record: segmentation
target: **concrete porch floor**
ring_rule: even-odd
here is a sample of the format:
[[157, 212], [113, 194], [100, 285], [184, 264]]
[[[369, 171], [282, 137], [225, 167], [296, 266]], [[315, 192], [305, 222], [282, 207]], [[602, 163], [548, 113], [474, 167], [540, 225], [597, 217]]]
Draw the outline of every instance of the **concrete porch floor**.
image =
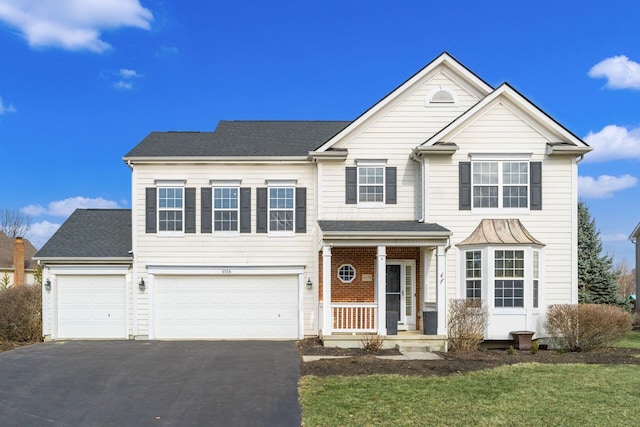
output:
[[[401, 346], [424, 347], [426, 351], [447, 351], [447, 340], [445, 336], [431, 335], [425, 335], [420, 331], [398, 331], [398, 335], [388, 335], [384, 337], [382, 348], [386, 349]], [[369, 333], [333, 333], [332, 335], [326, 336], [319, 336], [325, 347], [350, 348], [362, 348], [363, 344], [362, 342], [363, 338], [369, 335], [377, 335]]]

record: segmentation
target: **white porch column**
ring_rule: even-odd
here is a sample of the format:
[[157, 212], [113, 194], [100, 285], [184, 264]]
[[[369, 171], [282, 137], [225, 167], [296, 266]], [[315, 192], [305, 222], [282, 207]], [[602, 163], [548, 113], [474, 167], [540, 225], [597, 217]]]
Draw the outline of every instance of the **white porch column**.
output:
[[446, 285], [446, 260], [445, 247], [442, 245], [438, 245], [436, 249], [436, 290], [437, 312], [437, 335], [447, 336], [446, 317], [447, 304]]
[[377, 246], [377, 253], [376, 273], [377, 291], [377, 334], [383, 336], [387, 336], [386, 319], [386, 246]]
[[323, 245], [322, 255], [323, 263], [322, 281], [323, 285], [323, 318], [322, 333], [324, 336], [328, 336], [332, 334], [333, 320], [331, 301], [331, 278], [332, 274], [331, 267], [331, 249], [330, 245]]

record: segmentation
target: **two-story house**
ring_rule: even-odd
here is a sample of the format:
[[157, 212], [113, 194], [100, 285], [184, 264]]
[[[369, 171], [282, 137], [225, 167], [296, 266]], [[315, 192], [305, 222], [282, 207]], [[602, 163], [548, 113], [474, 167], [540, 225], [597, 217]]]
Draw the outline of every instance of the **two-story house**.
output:
[[511, 330], [531, 330], [544, 337], [544, 309], [551, 304], [577, 302], [577, 164], [591, 148], [507, 84], [493, 88], [445, 52], [351, 122], [222, 121], [213, 132], [152, 132], [123, 158], [132, 171], [132, 210], [76, 211], [36, 256], [46, 265], [44, 295], [44, 335], [53, 338], [244, 339], [291, 339], [320, 335], [328, 344], [333, 338], [355, 333], [395, 334], [396, 330], [421, 331], [442, 342], [446, 341], [448, 300], [455, 298], [481, 299], [489, 309], [490, 320], [485, 339], [509, 339]]

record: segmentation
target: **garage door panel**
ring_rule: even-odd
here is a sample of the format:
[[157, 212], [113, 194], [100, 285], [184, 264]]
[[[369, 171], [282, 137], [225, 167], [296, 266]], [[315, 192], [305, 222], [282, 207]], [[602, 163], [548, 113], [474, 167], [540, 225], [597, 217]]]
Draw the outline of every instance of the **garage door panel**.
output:
[[255, 276], [223, 277], [158, 277], [155, 281], [154, 304], [155, 334], [157, 338], [175, 339], [274, 338], [297, 338], [298, 330], [298, 276], [259, 277]]
[[58, 276], [57, 285], [57, 338], [126, 338], [126, 282], [124, 276], [77, 276]]

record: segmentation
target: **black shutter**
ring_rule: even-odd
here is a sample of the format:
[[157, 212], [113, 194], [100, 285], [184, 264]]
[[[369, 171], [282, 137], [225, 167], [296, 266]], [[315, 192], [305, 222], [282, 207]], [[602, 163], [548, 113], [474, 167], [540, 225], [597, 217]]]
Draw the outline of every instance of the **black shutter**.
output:
[[185, 188], [185, 233], [196, 233], [196, 188]]
[[385, 167], [385, 204], [397, 204], [397, 167]]
[[208, 187], [201, 187], [201, 233], [212, 233], [212, 188]]
[[256, 231], [258, 233], [267, 233], [267, 216], [268, 212], [267, 207], [268, 200], [267, 193], [267, 188], [257, 188], [256, 191]]
[[295, 233], [306, 233], [306, 187], [300, 187], [295, 189]]
[[357, 167], [346, 167], [346, 184], [345, 191], [346, 197], [345, 204], [357, 204]]
[[459, 210], [471, 210], [471, 162], [459, 162]]
[[541, 191], [542, 193], [541, 174], [541, 162], [530, 162], [530, 210], [541, 210], [542, 208]]
[[240, 233], [251, 233], [251, 188], [240, 188]]
[[156, 216], [157, 194], [157, 190], [154, 186], [153, 188], [146, 188], [145, 197], [145, 209], [146, 215], [145, 214], [146, 233], [156, 233]]

